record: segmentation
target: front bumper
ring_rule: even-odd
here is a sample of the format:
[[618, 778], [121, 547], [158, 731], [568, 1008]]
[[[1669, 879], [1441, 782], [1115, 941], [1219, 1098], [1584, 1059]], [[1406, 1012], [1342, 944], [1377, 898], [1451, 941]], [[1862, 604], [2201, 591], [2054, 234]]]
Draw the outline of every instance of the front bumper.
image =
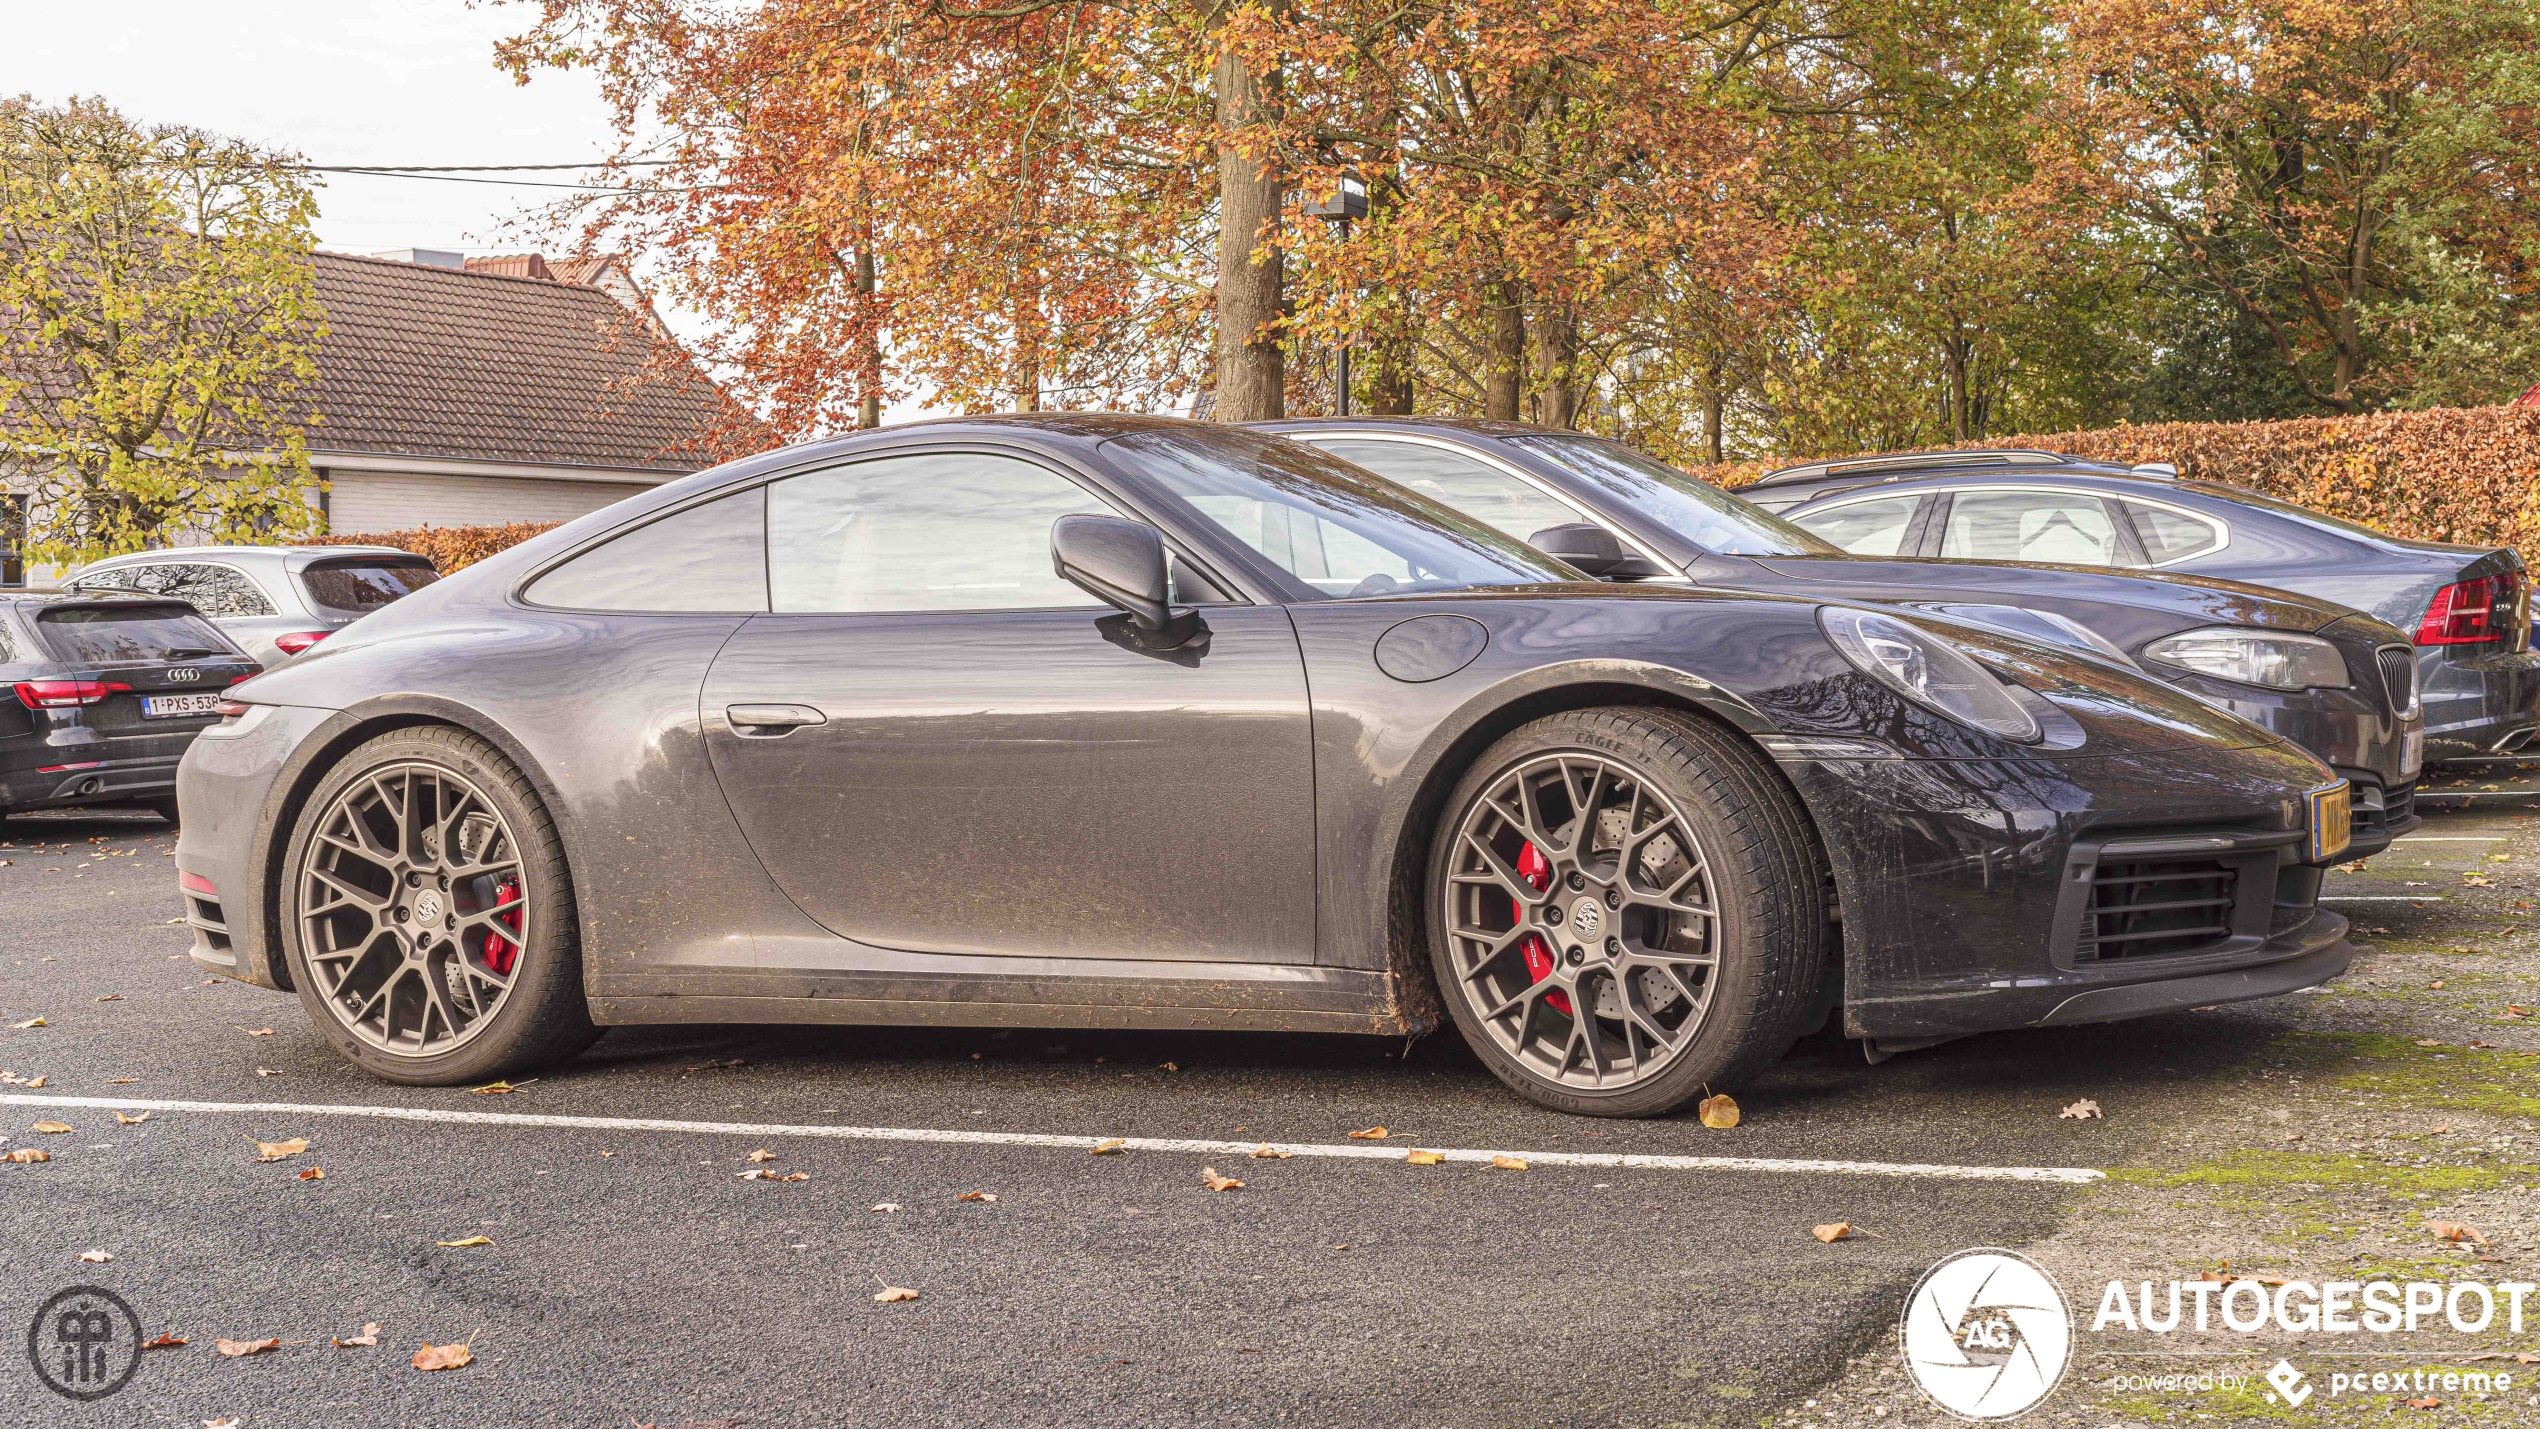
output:
[[208, 729], [195, 739], [176, 770], [175, 790], [182, 816], [175, 860], [194, 937], [193, 959], [213, 972], [262, 987], [286, 990], [291, 986], [271, 923], [272, 892], [279, 886], [272, 863], [279, 824], [295, 812], [287, 795], [329, 742], [316, 735], [326, 723], [344, 718], [334, 711], [287, 706], [255, 706], [237, 722]]

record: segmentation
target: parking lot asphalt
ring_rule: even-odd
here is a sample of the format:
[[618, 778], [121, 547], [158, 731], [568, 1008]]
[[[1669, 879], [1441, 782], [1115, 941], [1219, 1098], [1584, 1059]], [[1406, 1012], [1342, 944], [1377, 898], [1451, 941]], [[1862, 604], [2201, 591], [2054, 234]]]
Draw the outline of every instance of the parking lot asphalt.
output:
[[[129, 1389], [84, 1406], [50, 1396], [14, 1348], [0, 1377], [0, 1424], [476, 1425], [1113, 1424], [1755, 1424], [1783, 1414], [1889, 1339], [1906, 1287], [1947, 1252], [2049, 1236], [2089, 1189], [2042, 1182], [1719, 1169], [1419, 1166], [1400, 1159], [1278, 1158], [792, 1135], [792, 1125], [1350, 1145], [1349, 1132], [1384, 1125], [1387, 1146], [2087, 1168], [2127, 1163], [2149, 1128], [2056, 1115], [2080, 1095], [2196, 1105], [2246, 1076], [2250, 1031], [2312, 1015], [2301, 996], [2232, 1011], [2233, 1037], [2190, 1013], [2111, 1027], [1981, 1037], [1870, 1068], [1843, 1042], [1813, 1040], [1739, 1096], [1744, 1124], [1587, 1122], [1537, 1109], [1504, 1090], [1455, 1042], [1235, 1035], [728, 1028], [626, 1030], [505, 1095], [391, 1087], [359, 1075], [319, 1042], [296, 999], [207, 977], [188, 959], [164, 823], [121, 813], [0, 823], [0, 1061], [1, 1133], [53, 1159], [0, 1167], [0, 1310], [21, 1317], [66, 1285], [104, 1285], [185, 1346], [149, 1351]], [[757, 1131], [423, 1122], [257, 1109], [288, 1103], [757, 1125]], [[2386, 927], [2442, 911], [2379, 871], [2331, 889]], [[219, 1103], [123, 1123], [108, 1108], [28, 1104], [43, 1096]], [[438, 1374], [408, 1366], [418, 1344], [468, 1341], [474, 1363]], [[1866, 1234], [1828, 1246], [1808, 1228], [1837, 1220]], [[292, 1138], [310, 1149], [266, 1163], [254, 1143]], [[269, 1339], [279, 1347], [231, 1359], [212, 1342]], [[377, 1347], [334, 1347], [369, 1321], [382, 1327]], [[876, 1303], [884, 1285], [917, 1289], [916, 1301]], [[1211, 1192], [1204, 1166], [1247, 1184]], [[758, 1166], [805, 1180], [742, 1179]]]

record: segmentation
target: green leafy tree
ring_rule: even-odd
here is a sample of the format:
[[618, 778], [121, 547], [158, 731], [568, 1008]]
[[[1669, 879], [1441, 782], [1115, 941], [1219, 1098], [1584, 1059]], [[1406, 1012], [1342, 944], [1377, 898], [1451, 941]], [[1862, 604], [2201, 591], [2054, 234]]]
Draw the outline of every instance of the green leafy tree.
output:
[[95, 99], [50, 108], [25, 98], [0, 101], [0, 483], [27, 497], [27, 557], [66, 565], [149, 546], [187, 530], [215, 540], [287, 538], [314, 528], [305, 440], [321, 320], [309, 260], [314, 200], [287, 157], [181, 126], [138, 126]]

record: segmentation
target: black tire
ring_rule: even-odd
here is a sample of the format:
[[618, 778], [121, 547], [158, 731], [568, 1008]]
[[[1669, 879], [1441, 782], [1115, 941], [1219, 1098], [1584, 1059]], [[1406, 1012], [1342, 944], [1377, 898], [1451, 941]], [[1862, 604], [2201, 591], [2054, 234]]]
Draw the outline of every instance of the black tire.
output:
[[[1569, 1113], [1614, 1117], [1662, 1116], [1711, 1091], [1732, 1089], [1785, 1055], [1814, 1006], [1824, 973], [1829, 923], [1822, 852], [1806, 812], [1776, 769], [1740, 737], [1699, 715], [1629, 706], [1560, 713], [1523, 726], [1486, 749], [1452, 791], [1433, 839], [1425, 894], [1432, 960], [1442, 1000], [1468, 1043], [1493, 1073], [1530, 1100]], [[1558, 818], [1568, 800], [1568, 838], [1549, 837], [1531, 860], [1547, 882], [1524, 877], [1541, 901], [1531, 905], [1500, 893], [1523, 850], [1494, 865], [1481, 851]], [[1680, 875], [1715, 916], [1669, 911], [1696, 898], [1682, 891], [1652, 902], [1647, 890]], [[1584, 1020], [1567, 994], [1545, 995], [1541, 984], [1567, 977], [1593, 1005]], [[1530, 931], [1552, 966], [1545, 972], [1524, 946]], [[1604, 790], [1581, 767], [1602, 768], [1614, 787]], [[1633, 1069], [1607, 1087], [1608, 1063]], [[1690, 847], [1668, 842], [1679, 827], [1691, 834]], [[1531, 801], [1512, 781], [1532, 781]]]
[[[355, 747], [330, 771], [306, 800], [287, 846], [279, 921], [293, 982], [315, 1027], [349, 1060], [382, 1080], [413, 1085], [446, 1085], [487, 1081], [567, 1060], [593, 1044], [602, 1031], [590, 1018], [583, 980], [571, 876], [552, 820], [530, 782], [497, 748], [473, 734], [440, 725], [397, 730]], [[456, 777], [451, 786], [481, 795], [515, 867], [516, 894], [533, 912], [517, 945], [507, 944], [511, 980], [497, 1003], [445, 1050], [397, 1051], [365, 1039], [328, 1001], [327, 980], [312, 969], [312, 937], [329, 937], [325, 926], [304, 927], [304, 914], [324, 908], [310, 896], [310, 862], [324, 826], [350, 791], [372, 779], [440, 778], [432, 770]], [[447, 1007], [460, 989], [444, 980], [429, 991]], [[445, 958], [457, 953], [464, 931], [446, 945]], [[338, 988], [354, 993], [349, 970]], [[455, 921], [459, 898], [446, 894]]]

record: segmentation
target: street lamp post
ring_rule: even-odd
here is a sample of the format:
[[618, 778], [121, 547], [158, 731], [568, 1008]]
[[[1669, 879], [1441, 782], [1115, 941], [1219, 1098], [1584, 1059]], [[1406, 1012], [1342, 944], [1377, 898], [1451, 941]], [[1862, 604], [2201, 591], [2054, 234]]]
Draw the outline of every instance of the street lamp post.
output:
[[[1309, 198], [1303, 208], [1307, 215], [1336, 225], [1340, 241], [1348, 242], [1350, 222], [1368, 215], [1367, 193], [1363, 180], [1355, 171], [1343, 170], [1339, 176], [1335, 190], [1323, 199]], [[1350, 416], [1351, 400], [1350, 362], [1351, 344], [1345, 335], [1338, 343], [1336, 358], [1337, 416]]]

